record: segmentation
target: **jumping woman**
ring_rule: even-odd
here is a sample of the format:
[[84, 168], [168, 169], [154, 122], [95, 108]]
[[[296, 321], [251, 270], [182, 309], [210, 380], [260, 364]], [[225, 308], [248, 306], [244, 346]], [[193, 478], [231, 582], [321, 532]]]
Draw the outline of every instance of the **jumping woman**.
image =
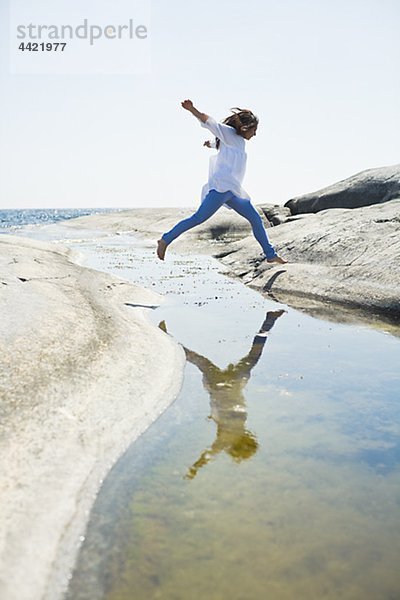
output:
[[223, 205], [234, 210], [250, 222], [255, 237], [261, 246], [268, 262], [284, 264], [288, 262], [277, 254], [269, 240], [261, 218], [257, 211], [252, 204], [249, 196], [241, 186], [245, 173], [246, 163], [245, 140], [249, 140], [257, 134], [258, 118], [249, 110], [236, 108], [232, 110], [233, 114], [226, 118], [222, 123], [218, 123], [211, 117], [195, 108], [191, 100], [184, 100], [181, 104], [183, 108], [191, 113], [201, 122], [201, 126], [213, 133], [216, 138], [214, 143], [205, 142], [205, 146], [217, 148], [218, 153], [210, 158], [209, 178], [208, 182], [202, 189], [201, 204], [198, 210], [190, 217], [179, 222], [158, 240], [157, 255], [159, 259], [164, 260], [166, 250], [168, 245], [184, 232], [206, 221]]

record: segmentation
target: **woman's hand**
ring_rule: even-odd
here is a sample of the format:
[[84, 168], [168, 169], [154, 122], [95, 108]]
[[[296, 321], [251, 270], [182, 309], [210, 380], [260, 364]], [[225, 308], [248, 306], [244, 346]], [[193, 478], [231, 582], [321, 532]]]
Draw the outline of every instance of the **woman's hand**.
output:
[[181, 102], [181, 106], [185, 109], [190, 111], [194, 108], [193, 106], [193, 102], [190, 100], [188, 99]]
[[205, 122], [207, 121], [208, 117], [205, 113], [201, 113], [200, 111], [195, 108], [192, 101], [188, 99], [185, 100], [180, 103], [182, 107], [190, 112], [197, 118], [204, 123]]

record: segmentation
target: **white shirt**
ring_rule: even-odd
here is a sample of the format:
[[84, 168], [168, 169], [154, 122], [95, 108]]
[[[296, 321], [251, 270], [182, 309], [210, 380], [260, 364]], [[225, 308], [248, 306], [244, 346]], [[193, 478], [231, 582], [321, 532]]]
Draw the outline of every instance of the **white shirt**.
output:
[[220, 141], [219, 152], [210, 158], [209, 169], [209, 178], [207, 183], [203, 186], [201, 194], [201, 203], [211, 189], [221, 192], [232, 191], [233, 194], [239, 198], [250, 199], [249, 195], [241, 186], [245, 173], [247, 157], [245, 150], [245, 139], [240, 135], [236, 131], [233, 127], [221, 123], [217, 123], [210, 115], [205, 123], [201, 122], [201, 126], [212, 132]]

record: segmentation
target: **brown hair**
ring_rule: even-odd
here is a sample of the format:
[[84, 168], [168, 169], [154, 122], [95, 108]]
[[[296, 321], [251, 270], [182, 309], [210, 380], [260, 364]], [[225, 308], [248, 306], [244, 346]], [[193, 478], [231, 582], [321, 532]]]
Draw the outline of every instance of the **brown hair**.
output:
[[[225, 119], [224, 118], [223, 123], [234, 128], [240, 136], [242, 131], [246, 131], [258, 125], [259, 121], [258, 117], [251, 111], [248, 109], [244, 109], [236, 107], [229, 109], [234, 113]], [[216, 138], [216, 147], [218, 150], [220, 143], [219, 138]]]

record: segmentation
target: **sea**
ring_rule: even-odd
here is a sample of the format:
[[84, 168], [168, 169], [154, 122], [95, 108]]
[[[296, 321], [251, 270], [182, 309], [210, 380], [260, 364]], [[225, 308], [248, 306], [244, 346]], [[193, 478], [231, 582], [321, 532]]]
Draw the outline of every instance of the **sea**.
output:
[[9, 234], [27, 225], [43, 225], [50, 224], [83, 216], [97, 214], [113, 212], [117, 212], [125, 209], [119, 208], [62, 208], [52, 209], [48, 208], [44, 209], [0, 209], [0, 233]]

